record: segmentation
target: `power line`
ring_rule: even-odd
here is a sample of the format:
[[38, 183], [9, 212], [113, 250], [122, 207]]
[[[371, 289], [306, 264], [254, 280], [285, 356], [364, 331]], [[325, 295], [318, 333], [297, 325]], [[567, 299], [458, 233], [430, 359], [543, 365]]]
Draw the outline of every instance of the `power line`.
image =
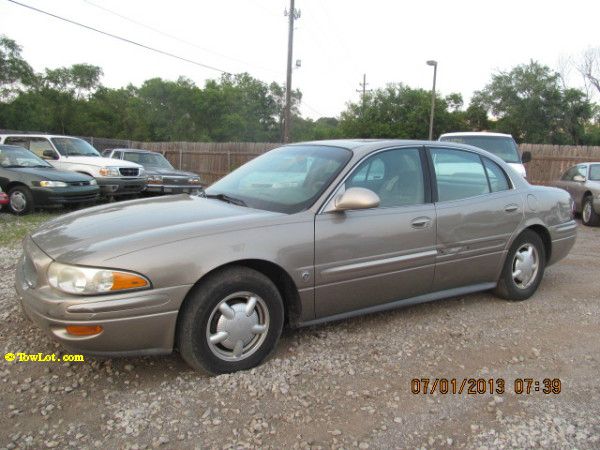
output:
[[186, 62], [211, 70], [227, 74], [229, 72], [219, 68], [205, 64], [183, 57], [174, 54], [169, 52], [154, 48], [126, 38], [106, 32], [90, 26], [74, 21], [28, 5], [12, 0], [6, 0], [12, 3], [20, 6], [40, 13], [87, 29], [128, 43], [151, 51], [177, 59]]
[[84, 0], [85, 3], [128, 21], [174, 40], [196, 48], [205, 52], [243, 64], [247, 66], [256, 68], [261, 70], [265, 70], [274, 73], [280, 74], [281, 72], [271, 69], [255, 65], [243, 60], [232, 57], [200, 46], [193, 42], [181, 38], [163, 31], [147, 24], [141, 22], [110, 9], [92, 2], [88, 0]]

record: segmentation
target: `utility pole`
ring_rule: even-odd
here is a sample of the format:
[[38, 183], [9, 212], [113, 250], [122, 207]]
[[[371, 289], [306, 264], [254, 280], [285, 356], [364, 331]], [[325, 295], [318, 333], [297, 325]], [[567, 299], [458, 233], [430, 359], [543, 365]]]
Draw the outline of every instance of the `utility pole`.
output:
[[294, 23], [300, 16], [300, 12], [295, 10], [295, 0], [290, 0], [290, 7], [289, 12], [285, 11], [284, 15], [288, 17], [288, 43], [287, 66], [286, 89], [285, 94], [284, 125], [282, 142], [287, 144], [290, 140], [291, 112], [292, 90], [292, 70], [293, 48], [293, 39]]
[[361, 90], [357, 90], [356, 92], [362, 93], [361, 95], [362, 109], [363, 115], [364, 113], [365, 105], [366, 93], [371, 91], [372, 90], [367, 90], [366, 87], [368, 84], [366, 81], [366, 74], [363, 74], [363, 82], [358, 85], [361, 86]]
[[435, 101], [436, 83], [437, 67], [438, 63], [434, 60], [429, 60], [425, 63], [430, 66], [433, 66], [434, 70], [433, 75], [433, 85], [432, 90], [431, 107], [430, 118], [428, 139], [431, 141], [433, 138], [433, 127], [434, 117]]

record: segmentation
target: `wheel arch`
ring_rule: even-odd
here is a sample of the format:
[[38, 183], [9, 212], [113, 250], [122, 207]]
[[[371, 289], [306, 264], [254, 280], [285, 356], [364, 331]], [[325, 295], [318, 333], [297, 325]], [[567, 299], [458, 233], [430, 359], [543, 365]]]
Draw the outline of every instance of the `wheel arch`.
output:
[[544, 246], [546, 263], [550, 261], [552, 253], [552, 242], [550, 234], [547, 228], [540, 224], [533, 224], [523, 229], [520, 234], [526, 230], [530, 230], [536, 233], [540, 237], [542, 241]]
[[[247, 267], [263, 274], [272, 281], [282, 296], [284, 307], [284, 323], [294, 325], [300, 321], [302, 310], [302, 306], [297, 286], [287, 271], [277, 264], [267, 260], [259, 259], [243, 259], [226, 263], [218, 266], [203, 275], [192, 287], [188, 292], [178, 310], [181, 312], [185, 303], [190, 299], [193, 294], [202, 284], [207, 277], [217, 272], [226, 270], [231, 267]], [[178, 324], [180, 318], [178, 313]]]
[[6, 186], [6, 193], [8, 194], [9, 191], [14, 188], [20, 186], [30, 189], [27, 185], [26, 183], [19, 181], [10, 181]]

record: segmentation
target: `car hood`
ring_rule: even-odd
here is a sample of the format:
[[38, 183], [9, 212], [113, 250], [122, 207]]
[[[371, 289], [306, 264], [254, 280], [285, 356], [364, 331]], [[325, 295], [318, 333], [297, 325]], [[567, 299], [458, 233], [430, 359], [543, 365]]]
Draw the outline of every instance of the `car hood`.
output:
[[67, 263], [96, 264], [125, 254], [171, 242], [258, 226], [286, 215], [234, 205], [213, 199], [184, 195], [152, 198], [115, 203], [87, 209], [62, 216], [46, 223], [34, 232], [31, 236], [34, 242], [47, 254], [54, 259]]
[[32, 167], [30, 168], [11, 168], [9, 170], [23, 174], [27, 174], [32, 179], [49, 180], [53, 181], [72, 182], [79, 182], [92, 180], [89, 176], [74, 172], [59, 170], [51, 167], [45, 168], [39, 167]]
[[196, 173], [182, 171], [174, 169], [166, 169], [149, 166], [144, 166], [146, 173], [150, 175], [156, 175], [178, 177], [198, 177]]
[[96, 157], [78, 156], [70, 156], [66, 157], [63, 157], [62, 162], [64, 162], [102, 167], [107, 166], [115, 167], [134, 168], [142, 168], [142, 166], [138, 164], [129, 161], [113, 159], [113, 158]]

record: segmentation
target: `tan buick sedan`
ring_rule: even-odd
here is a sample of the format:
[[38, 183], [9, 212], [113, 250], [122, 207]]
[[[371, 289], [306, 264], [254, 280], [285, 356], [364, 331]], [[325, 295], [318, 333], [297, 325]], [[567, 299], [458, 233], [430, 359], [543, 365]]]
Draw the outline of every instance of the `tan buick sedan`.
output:
[[186, 195], [138, 200], [101, 206], [69, 214], [49, 222], [24, 240], [24, 256], [18, 265], [16, 285], [26, 314], [50, 335], [71, 350], [99, 356], [165, 354], [177, 349], [188, 364], [217, 374], [256, 367], [273, 351], [285, 323], [295, 328], [488, 289], [506, 300], [526, 300], [537, 290], [547, 266], [565, 257], [575, 242], [576, 230], [569, 193], [555, 188], [532, 186], [499, 158], [474, 147], [446, 142], [341, 140], [294, 144], [273, 150], [244, 165], [207, 189], [205, 198]]

